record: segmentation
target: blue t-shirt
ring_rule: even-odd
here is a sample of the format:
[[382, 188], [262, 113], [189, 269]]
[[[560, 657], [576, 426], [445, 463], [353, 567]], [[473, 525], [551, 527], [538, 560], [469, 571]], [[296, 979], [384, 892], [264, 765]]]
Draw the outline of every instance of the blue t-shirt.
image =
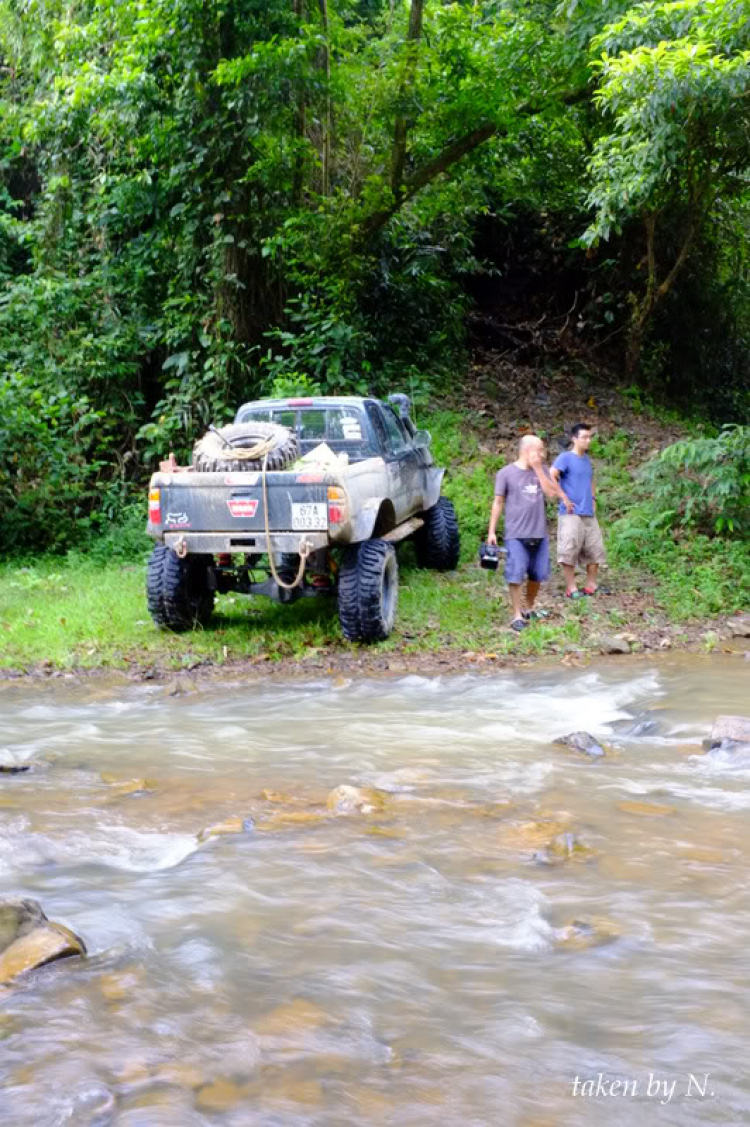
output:
[[[560, 454], [554, 461], [553, 466], [560, 474], [560, 484], [564, 492], [573, 503], [575, 507], [575, 515], [584, 516], [594, 516], [594, 509], [592, 488], [593, 476], [593, 467], [589, 455], [578, 455], [571, 451], [567, 451]], [[558, 510], [560, 514], [565, 514], [567, 510], [561, 501]]]

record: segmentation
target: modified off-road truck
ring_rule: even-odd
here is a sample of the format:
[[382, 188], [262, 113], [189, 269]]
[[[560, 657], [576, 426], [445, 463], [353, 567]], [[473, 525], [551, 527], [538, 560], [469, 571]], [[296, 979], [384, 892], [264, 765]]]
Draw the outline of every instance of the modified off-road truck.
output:
[[211, 429], [194, 447], [191, 467], [179, 468], [172, 455], [150, 479], [148, 533], [157, 540], [148, 568], [147, 595], [149, 612], [157, 625], [178, 632], [209, 622], [216, 592], [267, 596], [284, 603], [306, 596], [337, 595], [341, 630], [348, 640], [368, 642], [387, 638], [394, 626], [398, 593], [398, 571], [394, 544], [411, 537], [419, 566], [444, 570], [455, 569], [459, 556], [459, 530], [452, 503], [439, 495], [444, 471], [434, 465], [428, 433], [414, 429], [406, 396], [393, 395], [388, 403], [367, 397], [326, 397], [261, 400], [241, 406], [232, 425]]

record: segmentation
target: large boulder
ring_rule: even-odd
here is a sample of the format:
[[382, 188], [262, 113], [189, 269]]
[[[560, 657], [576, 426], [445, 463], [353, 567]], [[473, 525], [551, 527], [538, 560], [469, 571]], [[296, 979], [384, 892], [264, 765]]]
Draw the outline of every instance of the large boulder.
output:
[[731, 715], [719, 715], [713, 725], [710, 740], [710, 747], [719, 746], [729, 741], [741, 744], [750, 744], [750, 717]]
[[592, 758], [602, 758], [605, 754], [605, 750], [591, 734], [583, 731], [580, 731], [556, 738], [553, 742], [555, 744], [565, 746], [573, 750], [584, 754]]
[[0, 983], [6, 983], [24, 972], [62, 958], [86, 954], [85, 943], [65, 926], [48, 920], [40, 905], [35, 900], [24, 900], [0, 902]]

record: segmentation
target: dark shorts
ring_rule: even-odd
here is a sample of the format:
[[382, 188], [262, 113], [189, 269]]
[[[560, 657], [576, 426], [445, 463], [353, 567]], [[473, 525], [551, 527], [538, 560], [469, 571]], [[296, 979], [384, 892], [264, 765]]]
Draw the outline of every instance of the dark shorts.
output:
[[508, 551], [504, 573], [506, 582], [513, 584], [521, 584], [527, 575], [530, 580], [541, 583], [547, 580], [550, 574], [549, 541], [547, 537], [540, 540], [537, 547], [530, 547], [527, 541], [519, 539], [505, 539], [505, 545]]

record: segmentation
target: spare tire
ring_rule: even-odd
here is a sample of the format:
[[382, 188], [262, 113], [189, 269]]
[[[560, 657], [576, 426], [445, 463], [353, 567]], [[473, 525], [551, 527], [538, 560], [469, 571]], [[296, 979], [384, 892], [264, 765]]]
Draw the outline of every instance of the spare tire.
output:
[[248, 458], [234, 458], [232, 448], [239, 450], [249, 450], [261, 443], [268, 442], [270, 447], [267, 455], [266, 466], [269, 471], [281, 471], [299, 457], [299, 448], [296, 434], [287, 428], [274, 423], [250, 422], [241, 424], [232, 424], [207, 433], [195, 445], [192, 456], [192, 464], [195, 470], [201, 472], [230, 472], [256, 471], [263, 468], [264, 457]]

